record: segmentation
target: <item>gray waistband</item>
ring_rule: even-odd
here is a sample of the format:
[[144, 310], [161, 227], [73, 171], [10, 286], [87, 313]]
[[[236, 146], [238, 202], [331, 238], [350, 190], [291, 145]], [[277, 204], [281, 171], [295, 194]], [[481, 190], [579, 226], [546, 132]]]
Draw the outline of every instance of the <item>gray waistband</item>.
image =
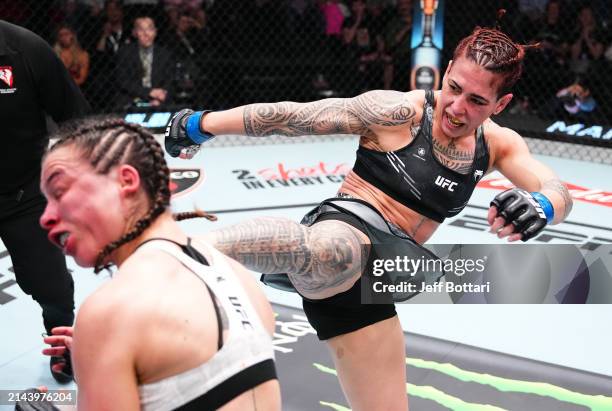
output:
[[[394, 234], [399, 237], [408, 237], [412, 238], [412, 236], [406, 232], [399, 226], [393, 223], [385, 218], [378, 212], [382, 220], [389, 226], [389, 230]], [[335, 197], [344, 200], [354, 200], [365, 201], [361, 199], [345, 193], [338, 193]], [[374, 207], [371, 204], [370, 207]]]

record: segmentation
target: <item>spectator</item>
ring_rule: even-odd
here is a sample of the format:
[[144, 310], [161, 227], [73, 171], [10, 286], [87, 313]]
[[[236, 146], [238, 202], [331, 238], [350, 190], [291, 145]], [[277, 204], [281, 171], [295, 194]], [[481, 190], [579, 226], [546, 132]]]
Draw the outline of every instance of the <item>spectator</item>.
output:
[[[374, 29], [374, 19], [367, 10], [365, 0], [352, 0], [351, 5], [352, 15], [344, 21], [343, 34], [343, 42], [348, 60], [352, 62], [352, 70], [356, 75], [349, 77], [349, 90], [347, 90], [347, 95], [355, 95], [371, 89], [380, 89], [383, 85], [383, 67], [385, 63], [383, 59], [384, 44], [382, 38]], [[388, 62], [391, 63], [389, 58]]]
[[576, 74], [584, 74], [593, 66], [593, 62], [599, 61], [603, 55], [604, 49], [604, 43], [602, 31], [596, 20], [592, 8], [588, 5], [580, 7], [576, 23], [577, 24], [570, 38], [571, 47], [572, 69]]
[[91, 71], [91, 79], [90, 86], [87, 91], [96, 109], [106, 111], [112, 108], [112, 103], [116, 98], [117, 88], [113, 77], [115, 72], [116, 56], [120, 48], [129, 42], [130, 39], [129, 32], [124, 21], [124, 12], [120, 1], [116, 0], [107, 0], [104, 6], [104, 10], [102, 14], [102, 20], [98, 22], [97, 33], [97, 40], [92, 54]]
[[192, 11], [184, 9], [177, 14], [176, 17], [170, 17], [178, 9], [171, 8], [168, 16], [168, 20], [177, 19], [171, 30], [164, 35], [164, 43], [168, 48], [172, 48], [175, 57], [181, 60], [189, 60], [194, 58], [205, 49], [210, 37], [210, 29], [208, 25], [205, 12], [201, 10], [201, 17], [196, 18]]
[[90, 62], [89, 53], [81, 47], [74, 31], [71, 27], [64, 25], [59, 28], [57, 35], [57, 39], [54, 45], [54, 50], [68, 70], [75, 83], [82, 88], [88, 77]]
[[579, 121], [588, 122], [595, 121], [598, 114], [598, 104], [593, 94], [593, 90], [588, 76], [582, 76], [568, 86], [564, 87], [557, 91], [554, 98], [548, 102], [548, 112], [543, 113], [554, 118], [561, 118], [573, 121]]
[[[530, 53], [525, 60], [525, 72], [519, 87], [517, 87], [516, 104], [509, 112], [513, 113], [525, 114], [531, 111], [537, 111], [549, 104], [550, 96], [554, 95], [560, 88], [572, 82], [574, 78], [569, 69], [569, 46], [567, 42], [567, 27], [561, 19], [562, 5], [561, 0], [550, 0], [546, 7], [546, 14], [536, 26], [540, 28], [533, 38], [529, 39], [531, 43], [540, 43], [540, 49], [538, 53]], [[548, 108], [544, 107], [545, 112]]]
[[138, 41], [125, 46], [119, 50], [117, 57], [116, 78], [121, 91], [117, 101], [117, 109], [128, 109], [133, 106], [144, 107], [156, 107], [169, 102], [173, 68], [171, 55], [164, 47], [155, 44], [157, 32], [155, 24], [151, 17], [139, 17], [135, 19], [133, 33]]
[[96, 45], [96, 51], [106, 57], [114, 56], [118, 51], [121, 45], [128, 41], [128, 35], [124, 27], [124, 16], [122, 6], [118, 0], [108, 0], [105, 5], [105, 20], [102, 25], [102, 29]]
[[92, 32], [91, 27], [95, 25], [95, 9], [88, 5], [75, 0], [60, 0], [59, 9], [51, 12], [56, 14], [51, 16], [57, 26], [66, 26], [71, 27], [77, 37], [81, 40], [81, 44], [88, 49], [96, 39], [92, 37]]
[[567, 28], [563, 23], [561, 19], [561, 0], [550, 0], [546, 7], [546, 14], [537, 25], [539, 29], [533, 39], [535, 41], [540, 43], [540, 48], [545, 58], [551, 62], [555, 61], [561, 65], [565, 65], [569, 52], [566, 33]]
[[413, 5], [412, 0], [398, 0], [396, 7], [398, 11], [389, 22], [384, 33], [385, 52], [389, 55], [391, 59], [390, 64], [385, 64], [384, 83], [384, 89], [394, 89], [404, 91], [408, 90], [410, 83], [410, 74], [411, 46], [410, 42], [411, 38], [413, 17]]
[[339, 4], [339, 0], [319, 0], [319, 6], [324, 16], [326, 24], [325, 29], [325, 35], [328, 36], [338, 38], [340, 37], [345, 16]]
[[326, 23], [325, 18], [320, 8], [315, 4], [315, 0], [290, 0], [289, 7], [289, 26], [293, 35], [292, 43], [299, 52], [301, 56], [309, 57], [315, 55], [319, 52], [319, 45], [324, 36]]
[[175, 59], [174, 68], [175, 101], [179, 101], [183, 103], [194, 103], [195, 94], [201, 90], [209, 90], [206, 83], [207, 75], [202, 72], [195, 61], [202, 56], [208, 55], [208, 46], [210, 42], [210, 31], [209, 27], [206, 23], [206, 15], [202, 9], [201, 19], [193, 18], [193, 11], [183, 9], [179, 14], [177, 18], [177, 23], [171, 32], [167, 33], [164, 41], [167, 46], [172, 48]]
[[176, 26], [178, 22], [178, 17], [183, 13], [188, 13], [192, 18], [196, 20], [198, 25], [203, 27], [206, 22], [206, 18], [205, 11], [203, 7], [203, 0], [163, 0], [165, 12], [168, 17], [170, 17], [170, 23]]

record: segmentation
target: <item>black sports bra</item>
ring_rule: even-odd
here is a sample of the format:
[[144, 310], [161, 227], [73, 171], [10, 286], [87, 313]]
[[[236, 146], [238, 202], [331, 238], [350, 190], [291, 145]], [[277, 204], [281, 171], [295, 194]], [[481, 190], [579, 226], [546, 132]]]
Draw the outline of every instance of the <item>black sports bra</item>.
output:
[[433, 92], [427, 90], [420, 129], [417, 135], [408, 145], [395, 151], [385, 152], [373, 150], [360, 146], [357, 151], [356, 161], [353, 168], [354, 172], [363, 179], [402, 204], [424, 216], [441, 223], [445, 218], [457, 215], [467, 204], [480, 178], [486, 173], [489, 162], [489, 150], [484, 138], [482, 125], [475, 132], [476, 146], [472, 167], [469, 173], [461, 174], [442, 165], [433, 153], [432, 134], [434, 97]]

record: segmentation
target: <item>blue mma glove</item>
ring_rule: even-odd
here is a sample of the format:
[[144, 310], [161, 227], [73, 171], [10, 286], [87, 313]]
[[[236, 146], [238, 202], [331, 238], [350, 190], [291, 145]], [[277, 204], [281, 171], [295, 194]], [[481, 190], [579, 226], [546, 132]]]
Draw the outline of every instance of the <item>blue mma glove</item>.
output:
[[200, 149], [200, 145], [215, 136], [200, 129], [200, 120], [203, 115], [210, 112], [210, 110], [194, 112], [192, 109], [182, 109], [173, 116], [167, 125], [165, 133], [164, 144], [166, 151], [173, 157], [178, 157], [188, 159], [192, 158]]
[[505, 191], [499, 194], [491, 201], [490, 205], [497, 207], [497, 216], [503, 217], [506, 224], [511, 223], [515, 228], [514, 232], [522, 234], [521, 240], [526, 241], [532, 238], [542, 231], [546, 225], [552, 221], [554, 217], [554, 210], [550, 200], [539, 192], [530, 193], [525, 190], [517, 188], [513, 188]]

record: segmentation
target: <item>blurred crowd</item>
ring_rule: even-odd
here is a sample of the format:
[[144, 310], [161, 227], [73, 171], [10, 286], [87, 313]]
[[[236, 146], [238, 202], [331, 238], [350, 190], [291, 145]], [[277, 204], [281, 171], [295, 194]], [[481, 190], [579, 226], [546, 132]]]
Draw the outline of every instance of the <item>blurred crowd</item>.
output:
[[[416, 0], [14, 0], [0, 3], [0, 18], [27, 27], [48, 40], [97, 111], [120, 111], [188, 105], [222, 108], [252, 101], [279, 100], [304, 100], [333, 96], [349, 96], [371, 89], [409, 90], [412, 25]], [[514, 39], [526, 44], [540, 43], [539, 50], [528, 52], [524, 77], [519, 84], [511, 113], [574, 119], [578, 121], [605, 121], [611, 117], [612, 37], [610, 30], [612, 6], [609, 0], [472, 0], [468, 2], [446, 0], [445, 4], [443, 65], [447, 64], [456, 41], [470, 32], [476, 25], [493, 26], [497, 9], [504, 8], [508, 11], [501, 22], [502, 29]]]

